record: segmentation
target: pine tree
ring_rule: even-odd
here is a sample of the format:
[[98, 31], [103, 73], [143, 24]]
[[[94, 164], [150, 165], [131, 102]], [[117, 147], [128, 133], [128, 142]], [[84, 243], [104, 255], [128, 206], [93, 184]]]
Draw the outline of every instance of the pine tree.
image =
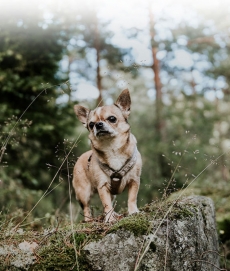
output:
[[0, 83], [1, 97], [0, 101], [1, 145], [2, 143], [1, 154], [2, 163], [1, 170], [1, 174], [4, 178], [13, 180], [29, 188], [43, 189], [48, 187], [47, 183], [52, 179], [53, 173], [49, 172], [46, 164], [58, 164], [55, 155], [55, 148], [59, 142], [62, 142], [66, 134], [71, 131], [74, 119], [62, 114], [64, 108], [57, 105], [56, 100], [59, 94], [58, 89], [64, 88], [63, 83], [59, 88], [58, 85], [64, 82], [62, 78], [58, 78], [57, 72], [64, 48], [61, 42], [60, 30], [56, 24], [47, 24], [44, 20], [42, 11], [33, 8], [25, 17], [22, 13], [16, 15], [11, 13], [6, 16], [1, 17], [0, 46]]

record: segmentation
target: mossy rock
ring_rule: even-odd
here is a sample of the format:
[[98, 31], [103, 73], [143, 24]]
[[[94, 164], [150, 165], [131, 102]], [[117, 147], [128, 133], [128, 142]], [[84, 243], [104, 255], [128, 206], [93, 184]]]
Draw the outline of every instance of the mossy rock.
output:
[[[36, 232], [26, 232], [20, 233], [20, 231], [13, 232], [8, 229], [0, 233], [1, 247], [9, 247], [9, 244], [13, 244], [11, 253], [0, 253], [0, 270], [27, 270], [31, 271], [62, 270], [79, 270], [83, 271], [94, 270], [105, 270], [95, 267], [95, 263], [90, 260], [92, 255], [90, 253], [97, 255], [98, 263], [100, 265], [102, 255], [105, 267], [107, 262], [106, 256], [111, 249], [111, 259], [115, 264], [111, 270], [122, 270], [122, 259], [124, 258], [124, 264], [132, 268], [126, 270], [133, 270], [134, 265], [139, 251], [147, 237], [152, 235], [158, 226], [160, 231], [162, 231], [162, 238], [155, 240], [151, 240], [149, 247], [149, 251], [155, 255], [160, 255], [165, 253], [165, 241], [161, 242], [167, 236], [166, 231], [169, 225], [171, 235], [177, 227], [188, 228], [195, 227], [198, 222], [194, 222], [195, 217], [199, 216], [200, 221], [207, 215], [204, 211], [203, 215], [199, 208], [209, 208], [203, 206], [198, 208], [193, 202], [187, 201], [164, 201], [147, 205], [139, 210], [141, 212], [130, 216], [125, 216], [114, 224], [98, 222], [99, 220], [89, 223], [79, 223], [62, 227]], [[24, 240], [30, 243], [35, 241], [38, 245], [35, 250], [28, 251], [28, 257], [19, 248], [19, 244]], [[175, 244], [180, 243], [181, 236], [176, 233], [171, 238]], [[115, 265], [118, 253], [122, 257], [119, 262], [120, 266], [119, 268]], [[97, 249], [93, 251], [88, 249], [95, 244]], [[21, 261], [20, 265], [15, 265], [15, 259]], [[202, 199], [201, 201], [211, 205], [207, 200]], [[106, 242], [106, 248], [101, 245]], [[124, 250], [127, 255], [122, 255]], [[29, 263], [26, 259], [33, 260]], [[102, 250], [102, 254], [96, 254]], [[112, 242], [114, 249], [110, 246]]]
[[150, 223], [148, 217], [147, 218], [146, 214], [138, 213], [124, 218], [122, 219], [112, 226], [108, 233], [116, 232], [116, 231], [121, 229], [133, 232], [135, 236], [142, 235], [146, 234], [150, 227]]

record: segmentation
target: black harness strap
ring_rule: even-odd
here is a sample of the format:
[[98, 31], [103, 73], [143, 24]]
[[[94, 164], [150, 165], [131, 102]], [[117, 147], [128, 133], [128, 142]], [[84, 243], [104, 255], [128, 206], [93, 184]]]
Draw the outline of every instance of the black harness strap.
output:
[[88, 164], [87, 162], [88, 170], [89, 170], [90, 163], [92, 156], [92, 154], [91, 154], [88, 159]]

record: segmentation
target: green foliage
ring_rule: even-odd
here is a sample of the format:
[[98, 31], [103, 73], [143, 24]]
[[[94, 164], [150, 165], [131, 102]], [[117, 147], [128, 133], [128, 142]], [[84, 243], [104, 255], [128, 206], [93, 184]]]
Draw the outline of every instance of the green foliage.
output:
[[[68, 191], [66, 181], [69, 174], [76, 159], [74, 155], [81, 152], [81, 147], [74, 148], [62, 168], [61, 165], [74, 143], [65, 141], [66, 136], [74, 138], [76, 132], [74, 128], [76, 121], [73, 109], [73, 102], [60, 106], [56, 103], [56, 99], [64, 93], [69, 96], [70, 87], [68, 82], [63, 82], [63, 76], [58, 76], [59, 62], [62, 58], [65, 48], [61, 40], [60, 27], [55, 24], [45, 25], [42, 10], [36, 10], [36, 4], [29, 15], [20, 14], [8, 14], [7, 18], [1, 16], [0, 47], [0, 63], [1, 67], [0, 78], [1, 99], [0, 104], [0, 137], [1, 147], [0, 160], [1, 166], [0, 177], [1, 181], [0, 206], [13, 209], [22, 207], [26, 210], [30, 210], [41, 196], [44, 190], [48, 187], [56, 173], [60, 170], [57, 178], [52, 181], [56, 184], [58, 179], [62, 185], [63, 189], [57, 189], [50, 195], [51, 199], [43, 201], [43, 206], [40, 210], [44, 211], [48, 209], [52, 212], [54, 199], [60, 197], [60, 204], [66, 194], [63, 190]], [[86, 145], [82, 141], [81, 146]]]
[[[1, 65], [0, 86], [2, 92], [1, 107], [1, 117], [0, 121], [2, 124], [8, 120], [5, 124], [5, 130], [1, 135], [1, 139], [3, 143], [8, 142], [7, 149], [8, 156], [4, 158], [8, 163], [8, 168], [5, 169], [8, 176], [20, 181], [28, 187], [43, 187], [42, 179], [46, 182], [48, 178], [45, 163], [52, 156], [55, 145], [62, 137], [55, 124], [58, 119], [53, 117], [57, 114], [57, 109], [54, 102], [56, 95], [54, 86], [41, 93], [44, 87], [40, 84], [46, 84], [48, 80], [51, 85], [59, 82], [55, 77], [55, 73], [58, 67], [58, 62], [61, 58], [62, 48], [57, 41], [58, 32], [52, 27], [46, 30], [39, 26], [39, 18], [35, 21], [24, 20], [22, 26], [17, 26], [18, 18], [14, 19], [9, 17], [5, 22], [0, 35], [0, 46], [1, 56], [0, 61]], [[27, 125], [21, 126], [21, 121], [18, 117], [24, 113], [29, 122], [30, 130]], [[36, 175], [33, 169], [35, 165], [40, 169], [39, 174]], [[13, 137], [7, 140], [7, 136], [13, 134], [20, 138]], [[47, 96], [53, 99], [51, 103], [47, 103]], [[26, 113], [25, 109], [32, 103], [33, 103]], [[42, 156], [41, 152], [45, 153], [47, 157]], [[40, 94], [35, 103], [35, 97]], [[19, 125], [15, 124], [19, 120]], [[54, 142], [48, 146], [49, 142]], [[15, 125], [17, 130], [13, 129]], [[20, 134], [17, 133], [20, 128]], [[47, 84], [45, 87], [51, 86]]]

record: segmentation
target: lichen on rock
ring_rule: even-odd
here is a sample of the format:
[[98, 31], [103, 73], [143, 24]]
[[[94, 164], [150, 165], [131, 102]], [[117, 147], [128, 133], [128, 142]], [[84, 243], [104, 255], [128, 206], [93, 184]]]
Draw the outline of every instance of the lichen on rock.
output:
[[[13, 245], [3, 245], [5, 246], [0, 246], [0, 257], [9, 256], [10, 254], [11, 258], [10, 265], [12, 268], [18, 268], [18, 270], [29, 270], [30, 266], [34, 263], [36, 258], [32, 251], [30, 250], [21, 250], [20, 248]], [[0, 269], [1, 271], [1, 267], [0, 265]]]

